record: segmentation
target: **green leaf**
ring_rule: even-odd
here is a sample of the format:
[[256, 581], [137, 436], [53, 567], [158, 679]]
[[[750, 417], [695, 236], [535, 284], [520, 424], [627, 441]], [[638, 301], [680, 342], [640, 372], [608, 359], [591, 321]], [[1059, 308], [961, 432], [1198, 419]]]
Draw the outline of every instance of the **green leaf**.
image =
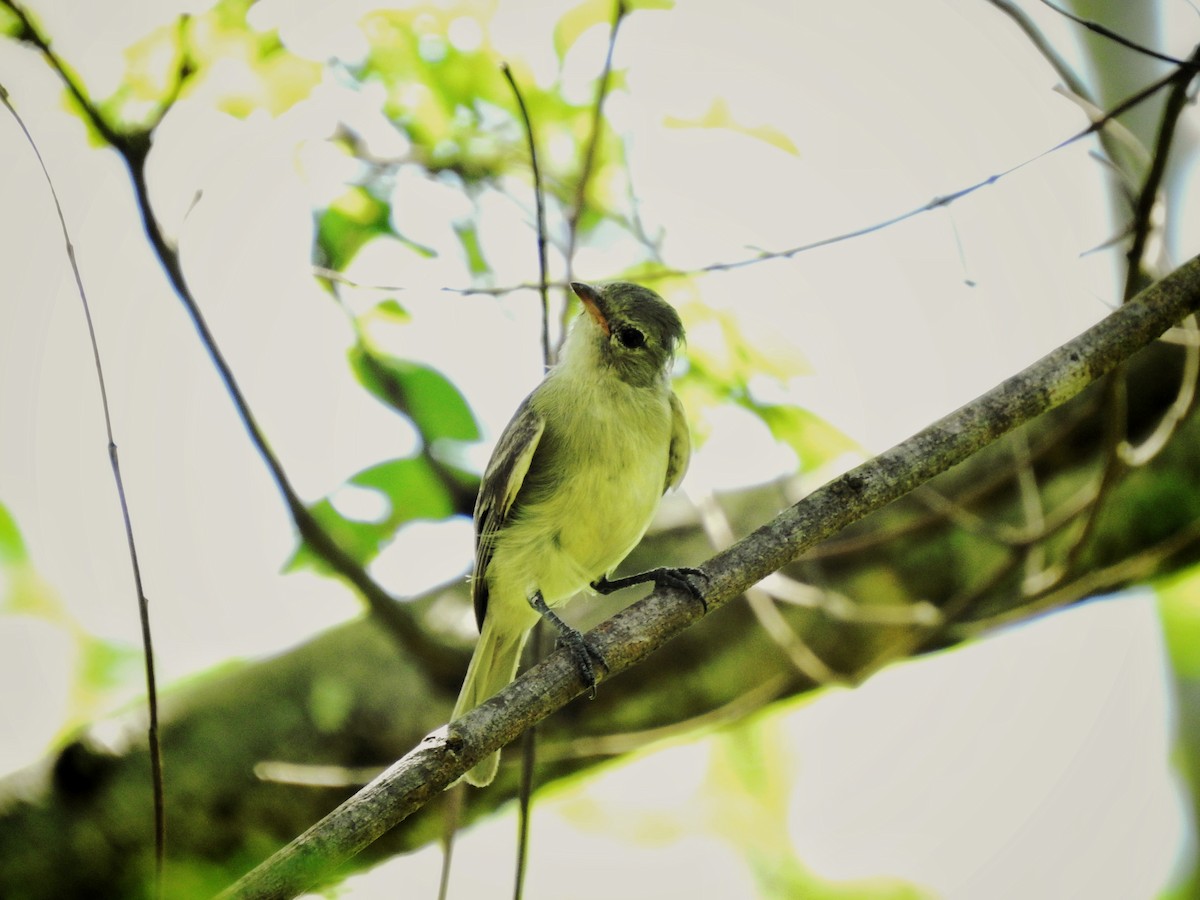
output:
[[1200, 566], [1193, 566], [1181, 572], [1161, 580], [1157, 586], [1158, 604], [1168, 655], [1177, 674], [1187, 678], [1200, 679]]
[[10, 565], [27, 563], [27, 552], [17, 524], [5, 506], [0, 503], [0, 564]]
[[410, 313], [394, 298], [389, 298], [376, 305], [368, 314], [373, 317], [377, 317], [382, 321], [394, 323], [409, 323], [412, 318]]
[[669, 128], [724, 129], [745, 135], [764, 142], [795, 156], [799, 156], [799, 151], [789, 137], [777, 128], [766, 123], [755, 126], [749, 126], [738, 121], [733, 115], [727, 101], [722, 98], [715, 98], [708, 109], [700, 118], [687, 119], [671, 116], [664, 117], [664, 125]]
[[377, 490], [388, 498], [392, 510], [382, 524], [392, 532], [403, 523], [417, 519], [442, 519], [454, 514], [453, 504], [438, 476], [424, 456], [386, 461], [366, 469], [349, 479], [350, 483], [360, 487]]
[[89, 637], [79, 642], [80, 649], [78, 675], [80, 687], [92, 695], [91, 700], [101, 699], [107, 692], [130, 682], [144, 665], [141, 646], [125, 645]]
[[[369, 564], [403, 524], [418, 519], [441, 520], [454, 514], [453, 502], [438, 474], [424, 456], [385, 461], [362, 471], [347, 481], [351, 485], [379, 492], [388, 500], [389, 511], [382, 519], [371, 521], [353, 520], [340, 513], [328, 497], [310, 506], [310, 512], [322, 527], [346, 553], [361, 565]], [[285, 572], [308, 566], [327, 573], [329, 566], [306, 545], [302, 544], [285, 566]]]
[[338, 271], [343, 271], [361, 247], [371, 239], [381, 234], [396, 235], [390, 223], [390, 209], [387, 204], [375, 197], [362, 186], [354, 186], [338, 197], [318, 219], [317, 228], [317, 246], [321, 255], [320, 264]]
[[613, 0], [586, 0], [560, 17], [554, 28], [553, 36], [555, 49], [560, 61], [582, 34], [595, 25], [611, 22], [613, 15]]
[[361, 342], [350, 349], [348, 356], [351, 367], [359, 381], [377, 398], [410, 418], [428, 445], [439, 439], [466, 441], [478, 440], [480, 435], [476, 421], [462, 394], [445, 376], [431, 368], [371, 350]]
[[454, 229], [462, 246], [472, 275], [480, 275], [490, 272], [490, 268], [483, 255], [476, 226], [472, 224], [455, 225]]
[[785, 443], [797, 454], [803, 471], [818, 468], [849, 452], [862, 453], [862, 448], [845, 434], [812, 412], [792, 405], [763, 404], [748, 400], [741, 404], [760, 417], [768, 427], [775, 438]]
[[[20, 34], [22, 27], [20, 21], [15, 14], [10, 11], [7, 7], [0, 6], [0, 34], [7, 36], [14, 36]], [[4, 88], [0, 85], [0, 92]]]
[[[309, 507], [309, 511], [320, 526], [344, 552], [361, 565], [365, 565], [377, 556], [384, 542], [390, 538], [393, 532], [381, 523], [353, 521], [347, 518], [335, 509], [329, 499], [323, 499]], [[302, 541], [284, 567], [285, 573], [308, 567], [327, 574], [332, 571], [327, 562], [311, 550], [307, 543]]]
[[762, 897], [819, 900], [931, 900], [933, 894], [894, 878], [872, 878], [841, 882], [824, 878], [811, 871], [797, 855], [788, 835], [787, 819], [795, 778], [781, 724], [783, 719], [779, 714], [754, 717], [714, 736], [709, 788], [716, 813], [716, 831], [723, 835], [757, 877]]
[[[187, 26], [187, 61], [193, 73], [189, 79], [190, 90], [200, 91], [219, 109], [233, 116], [243, 118], [264, 109], [272, 116], [278, 116], [309, 95], [322, 78], [322, 66], [315, 61], [303, 59], [293, 54], [283, 45], [277, 32], [257, 30], [246, 21], [252, 0], [222, 0], [213, 7], [196, 15]], [[231, 69], [239, 73], [236, 78], [227, 77]]]

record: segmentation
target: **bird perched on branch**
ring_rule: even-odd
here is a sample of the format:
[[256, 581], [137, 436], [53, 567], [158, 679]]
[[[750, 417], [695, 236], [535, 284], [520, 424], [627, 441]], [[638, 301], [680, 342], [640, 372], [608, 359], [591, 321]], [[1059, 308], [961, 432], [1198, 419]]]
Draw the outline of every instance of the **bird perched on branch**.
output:
[[[501, 436], [485, 470], [474, 513], [476, 544], [472, 599], [481, 633], [452, 717], [458, 718], [513, 681], [527, 636], [541, 615], [553, 625], [574, 659], [585, 683], [594, 691], [599, 657], [578, 631], [565, 624], [552, 609], [587, 587], [603, 595], [637, 583], [678, 586], [700, 597], [689, 577], [702, 575], [696, 569], [661, 568], [611, 581], [608, 576], [641, 540], [664, 492], [680, 483], [690, 458], [690, 437], [682, 406], [670, 386], [669, 367], [685, 333], [678, 313], [655, 292], [635, 284], [618, 282], [599, 287], [576, 282], [570, 285], [584, 306], [564, 342], [560, 361], [522, 403]], [[464, 776], [469, 783], [483, 787], [494, 779], [500, 755], [496, 752], [476, 765]]]

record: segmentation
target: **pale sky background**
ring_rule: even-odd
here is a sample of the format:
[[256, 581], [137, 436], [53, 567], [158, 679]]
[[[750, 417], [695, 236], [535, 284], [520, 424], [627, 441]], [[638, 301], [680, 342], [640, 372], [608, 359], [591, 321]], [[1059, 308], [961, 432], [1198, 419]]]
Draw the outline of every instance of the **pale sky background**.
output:
[[[1153, 598], [1138, 594], [1049, 617], [958, 651], [890, 668], [858, 690], [831, 692], [780, 717], [777, 732], [797, 761], [789, 828], [799, 856], [826, 877], [903, 876], [956, 900], [1155, 897], [1185, 850], [1188, 827], [1168, 762], [1172, 710]], [[890, 217], [1033, 157], [1085, 126], [1077, 109], [1051, 90], [1057, 80], [1019, 34], [982, 1], [756, 3], [752, 15], [697, 0], [668, 13], [639, 12], [624, 24], [616, 58], [629, 83], [606, 107], [613, 127], [630, 137], [630, 166], [644, 221], [665, 228], [664, 257], [682, 268], [800, 244]], [[35, 136], [60, 193], [93, 309], [153, 619], [161, 680], [166, 685], [227, 659], [276, 653], [361, 610], [341, 586], [306, 573], [279, 574], [294, 545], [284, 508], [143, 239], [116, 156], [88, 148], [79, 122], [64, 112], [59, 84], [28, 51], [0, 45], [0, 79]], [[750, 333], [798, 350], [812, 370], [778, 393], [819, 413], [873, 450], [883, 449], [1017, 370], [1103, 315], [1114, 296], [1110, 255], [1080, 255], [1111, 237], [1101, 171], [1082, 142], [940, 211], [858, 241], [702, 280], [702, 304], [735, 311]], [[155, 203], [182, 246], [188, 278], [265, 431], [302, 496], [316, 500], [367, 464], [404, 453], [413, 435], [357, 386], [345, 364], [346, 320], [310, 277], [311, 208], [336, 194], [348, 168], [321, 142], [339, 117], [354, 120], [381, 150], [397, 139], [377, 123], [378, 98], [330, 72], [311, 98], [282, 116], [236, 120], [185, 102], [165, 121], [153, 170]], [[41, 758], [76, 707], [74, 627], [136, 648], [138, 625], [83, 318], [44, 180], [14, 121], [0, 117], [0, 499], [18, 522], [34, 563], [70, 618], [0, 614], [0, 773]], [[363, 283], [404, 283], [403, 300], [429, 329], [420, 341], [401, 334], [392, 350], [437, 364], [463, 390], [486, 430], [477, 463], [540, 371], [533, 298], [458, 298], [439, 289], [469, 283], [448, 219], [470, 212], [456, 192], [408, 171], [397, 176], [397, 212], [411, 238], [444, 252], [420, 267], [387, 243], [366, 247], [349, 273]], [[653, 848], [628, 838], [627, 823], [577, 816], [580, 802], [608, 802], [632, 815], [702, 802], [709, 742], [663, 748], [635, 766], [613, 769], [540, 807], [529, 897], [549, 897], [568, 868], [580, 898], [617, 896], [640, 873], [688, 871], [723, 897], [752, 896], [752, 883], [727, 842], [688, 827]], [[167, 22], [188, 3], [81, 4], [52, 0], [36, 5], [57, 46], [99, 95], [117, 84], [119, 50], [155, 21]], [[717, 414], [684, 486], [689, 496], [771, 477], [791, 458], [734, 413]], [[373, 4], [263, 1], [252, 19], [316, 61], [361, 53], [353, 22]], [[470, 557], [468, 522], [406, 530], [372, 568], [398, 594], [465, 573]], [[518, 193], [481, 204], [481, 235], [500, 284], [531, 280], [537, 272], [527, 204]], [[546, 3], [502, 0], [487, 30], [499, 52], [528, 62], [543, 85], [557, 77]], [[512, 822], [500, 817], [465, 834], [453, 889], [470, 898], [509, 861]], [[699, 118], [718, 96], [747, 127], [768, 123], [795, 144], [795, 155], [741, 134], [665, 128], [664, 117]], [[563, 92], [581, 98], [603, 58], [607, 31], [593, 28], [565, 57]], [[618, 242], [581, 248], [575, 273], [601, 281], [630, 259]], [[1200, 29], [1184, 3], [1169, 4], [1162, 50], [1185, 55]], [[431, 850], [387, 864], [415, 886], [437, 876]], [[114, 710], [141, 696], [140, 669], [134, 664], [103, 705]], [[1072, 28], [1031, 2], [1051, 39], [1073, 59]], [[630, 861], [619, 871], [582, 867], [612, 846]], [[1180, 222], [1176, 263], [1195, 251], [1197, 222]], [[468, 47], [481, 29], [465, 14], [450, 35]], [[365, 875], [350, 896], [385, 896]], [[369, 305], [378, 293], [347, 291], [351, 304]], [[344, 508], [363, 508], [370, 498], [343, 494]]]

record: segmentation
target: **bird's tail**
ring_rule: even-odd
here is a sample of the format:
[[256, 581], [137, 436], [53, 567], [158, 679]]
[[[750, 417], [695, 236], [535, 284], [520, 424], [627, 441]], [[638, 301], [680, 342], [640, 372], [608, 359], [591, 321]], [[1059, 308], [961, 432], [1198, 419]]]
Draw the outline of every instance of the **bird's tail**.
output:
[[[487, 616], [452, 715], [453, 720], [475, 708], [514, 680], [528, 632], [525, 628], [515, 632], [495, 628], [495, 616]], [[497, 751], [481, 761], [464, 775], [465, 781], [477, 787], [483, 787], [491, 783], [497, 772], [500, 755]]]

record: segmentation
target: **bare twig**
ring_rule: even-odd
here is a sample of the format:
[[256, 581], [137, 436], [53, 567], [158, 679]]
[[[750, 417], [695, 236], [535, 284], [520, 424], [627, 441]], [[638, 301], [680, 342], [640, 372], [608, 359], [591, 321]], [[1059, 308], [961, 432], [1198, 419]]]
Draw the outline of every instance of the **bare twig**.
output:
[[812, 250], [864, 236], [890, 227], [927, 212], [945, 207], [985, 187], [990, 186], [1030, 165], [1099, 131], [1111, 120], [1142, 103], [1178, 77], [1177, 71], [1161, 78], [1117, 104], [1099, 120], [1093, 121], [1085, 128], [1053, 146], [1006, 169], [950, 193], [933, 198], [923, 205], [874, 224], [781, 251], [767, 251], [746, 259], [707, 265], [688, 273], [680, 271], [667, 271], [656, 277], [732, 270], [774, 259], [787, 259]]
[[1196, 74], [1196, 63], [1200, 62], [1200, 45], [1192, 53], [1190, 68], [1179, 68], [1170, 78], [1171, 87], [1163, 111], [1152, 155], [1151, 165], [1134, 205], [1133, 218], [1133, 239], [1127, 252], [1125, 299], [1132, 297], [1144, 284], [1144, 268], [1147, 262], [1145, 258], [1148, 243], [1154, 227], [1153, 212], [1159, 201], [1159, 195], [1179, 118], [1188, 102], [1188, 88]]
[[783, 673], [776, 673], [761, 684], [737, 696], [729, 702], [707, 712], [665, 725], [640, 731], [582, 737], [548, 745], [542, 750], [547, 760], [575, 759], [587, 757], [624, 755], [657, 742], [685, 736], [694, 737], [698, 730], [716, 728], [738, 721], [763, 708], [782, 696], [792, 679]]
[[1011, 18], [1037, 50], [1056, 72], [1070, 91], [1077, 96], [1087, 98], [1089, 94], [1086, 84], [1075, 72], [1047, 39], [1029, 15], [1018, 5], [1008, 0], [988, 0], [992, 5]]
[[[822, 685], [840, 683], [844, 680], [825, 663], [800, 637], [776, 608], [774, 599], [761, 584], [748, 587], [744, 595], [748, 605], [759, 624], [780, 649], [799, 673], [815, 683]], [[714, 551], [734, 544], [735, 537], [728, 520], [713, 494], [709, 492], [697, 501], [701, 524]]]
[[1119, 448], [1126, 442], [1127, 432], [1128, 404], [1124, 363], [1107, 375], [1104, 384], [1105, 430], [1102, 453], [1103, 465], [1099, 479], [1095, 499], [1086, 511], [1082, 526], [1066, 550], [1052, 583], [1057, 583], [1068, 576], [1078, 564], [1099, 524], [1101, 511], [1108, 496], [1118, 483], [1125, 469], [1120, 459]]
[[313, 265], [312, 270], [313, 276], [335, 284], [340, 283], [349, 287], [386, 292], [398, 292], [406, 290], [405, 286], [393, 285], [367, 285], [356, 281], [336, 270], [321, 266]]
[[1198, 70], [1198, 61], [1194, 58], [1186, 61], [1142, 45], [1099, 23], [1081, 17], [1046, 0], [1040, 0], [1044, 5], [1079, 25], [1116, 43], [1149, 57], [1188, 69], [1194, 72]]
[[[600, 676], [601, 682], [638, 663], [690, 625], [744, 593], [746, 589], [820, 541], [962, 461], [1017, 426], [1067, 401], [1200, 306], [1200, 257], [1196, 257], [1091, 328], [985, 394], [884, 453], [823, 486], [705, 564], [706, 608], [678, 589], [659, 589], [589, 632], [588, 641], [610, 665]], [[373, 782], [225, 892], [224, 899], [290, 897], [315, 882], [425, 804], [470, 767], [585, 691], [572, 658], [561, 649], [470, 713], [435, 732]]]
[[1181, 326], [1189, 338], [1184, 344], [1184, 363], [1175, 400], [1163, 415], [1152, 433], [1136, 446], [1126, 441], [1117, 448], [1124, 465], [1131, 468], [1147, 465], [1166, 446], [1170, 438], [1191, 410], [1195, 400], [1197, 381], [1200, 377], [1200, 329], [1195, 316], [1188, 316]]
[[1083, 571], [1077, 576], [1040, 593], [1028, 603], [1008, 610], [998, 615], [961, 622], [951, 629], [951, 634], [958, 639], [970, 637], [991, 629], [1025, 619], [1034, 614], [1063, 607], [1077, 601], [1152, 576], [1165, 560], [1200, 543], [1200, 521], [1197, 521], [1141, 552], [1104, 567]]
[[[531, 283], [528, 282], [498, 287], [469, 287], [465, 288], [447, 287], [440, 288], [445, 292], [459, 294], [465, 296], [480, 295], [497, 297], [522, 291], [538, 290], [543, 286], [539, 283]], [[546, 281], [546, 287], [564, 290], [569, 289], [569, 282], [565, 281]]]
[[[924, 204], [871, 224], [783, 250], [761, 252], [745, 259], [714, 263], [690, 270], [665, 266], [659, 270], [640, 273], [640, 280], [651, 281], [733, 270], [778, 259], [789, 259], [807, 252], [851, 240], [884, 230], [925, 213], [946, 207], [975, 192], [992, 185], [1034, 163], [1095, 133], [1103, 134], [1105, 127], [1119, 116], [1144, 102], [1180, 76], [1177, 70], [1153, 82], [1100, 115], [1092, 117], [1089, 125], [1051, 147], [1008, 168], [949, 193], [932, 198]], [[444, 288], [465, 295], [480, 293], [498, 295], [531, 288], [531, 284], [497, 288]]]
[[[1133, 239], [1126, 255], [1127, 263], [1123, 299], [1129, 303], [1145, 280], [1145, 255], [1153, 225], [1152, 216], [1170, 152], [1178, 119], [1187, 101], [1187, 89], [1197, 71], [1194, 65], [1188, 68], [1181, 67], [1171, 74], [1168, 82], [1171, 86], [1163, 111], [1150, 168], [1135, 202], [1133, 220]], [[1064, 556], [1061, 573], [1064, 578], [1074, 571], [1097, 528], [1105, 500], [1126, 470], [1121, 448], [1127, 444], [1127, 395], [1123, 366], [1113, 371], [1108, 377], [1105, 394], [1108, 417], [1105, 440], [1105, 462], [1096, 499], [1085, 518], [1083, 526]], [[1200, 60], [1200, 45], [1193, 53], [1192, 62]]]
[[[1032, 462], [1032, 455], [1027, 432], [1020, 428], [1011, 437], [1010, 446], [1016, 465], [1016, 483], [1026, 529], [1028, 533], [1042, 534], [1046, 532], [1046, 515], [1036, 475]], [[1025, 545], [1025, 573], [1024, 584], [1029, 585], [1041, 577], [1046, 565], [1046, 549], [1041, 542], [1030, 542]]]
[[547, 248], [547, 236], [544, 194], [536, 147], [535, 132], [522, 93], [508, 64], [502, 62], [501, 71], [513, 93], [521, 114], [526, 134], [535, 194], [537, 243], [539, 270], [539, 281], [538, 285], [542, 302], [542, 344], [544, 365], [549, 366], [552, 362], [552, 351], [549, 333], [549, 310]]
[[565, 255], [567, 268], [568, 282], [572, 280], [574, 253], [577, 245], [579, 221], [586, 207], [586, 193], [594, 167], [596, 154], [603, 128], [602, 116], [605, 99], [610, 91], [613, 57], [620, 26], [628, 10], [624, 0], [615, 0], [606, 55], [602, 70], [596, 86], [596, 92], [592, 107], [592, 120], [583, 160], [575, 186], [574, 202], [566, 220], [567, 242]]
[[[520, 111], [526, 135], [534, 188], [536, 209], [536, 234], [539, 269], [539, 288], [542, 304], [542, 340], [543, 366], [548, 369], [554, 361], [549, 332], [550, 311], [548, 289], [547, 240], [544, 189], [538, 160], [534, 127], [521, 91], [509, 66], [504, 62], [501, 70], [511, 89]], [[519, 826], [516, 867], [513, 892], [514, 900], [521, 900], [527, 869], [534, 771], [536, 756], [537, 734], [536, 726], [531, 726], [526, 733], [522, 747], [522, 774], [519, 795]], [[542, 625], [539, 620], [534, 629], [532, 648], [537, 660], [543, 655]]]
[[37, 145], [21, 117], [11, 103], [5, 90], [0, 85], [0, 101], [14, 118], [34, 153], [46, 179], [60, 225], [67, 255], [81, 302], [93, 355], [107, 439], [107, 448], [123, 521], [139, 613], [147, 694], [148, 720], [147, 734], [151, 766], [155, 841], [155, 884], [157, 897], [162, 898], [166, 840], [165, 798], [161, 744], [159, 734], [158, 701], [149, 602], [144, 589], [129, 508], [118, 456], [99, 348], [90, 307], [61, 204], [48, 169]]

